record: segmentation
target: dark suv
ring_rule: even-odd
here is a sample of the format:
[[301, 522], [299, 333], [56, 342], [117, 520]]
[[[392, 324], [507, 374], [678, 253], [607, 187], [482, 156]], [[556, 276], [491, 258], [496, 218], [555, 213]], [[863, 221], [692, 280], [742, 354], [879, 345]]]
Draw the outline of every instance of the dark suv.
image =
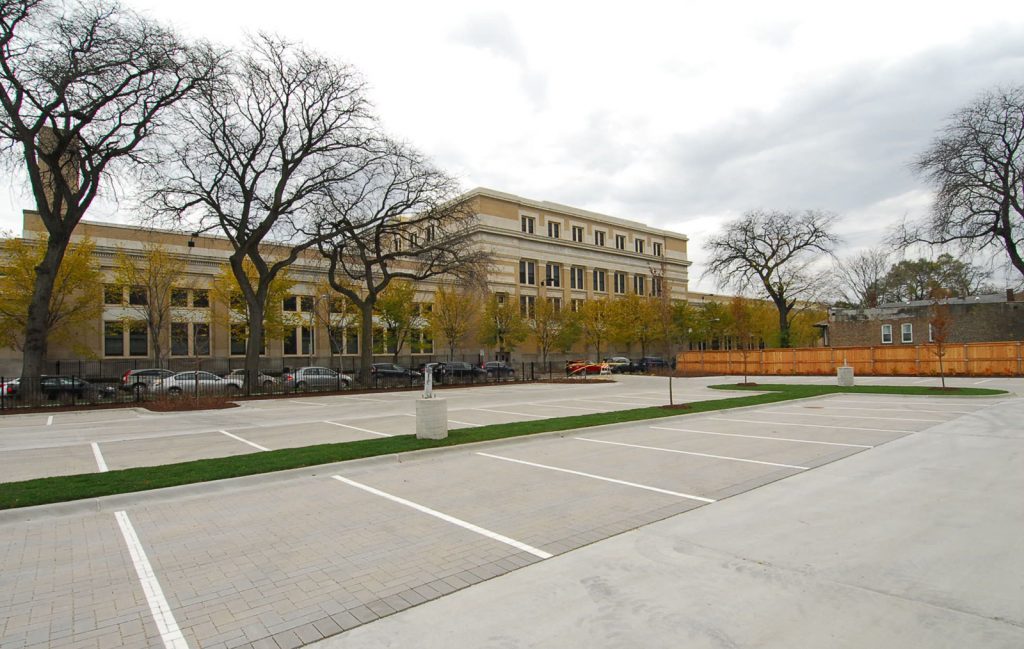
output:
[[472, 380], [485, 377], [488, 371], [466, 362], [453, 361], [440, 364], [439, 368], [435, 370], [435, 378], [439, 375], [445, 379], [459, 378], [465, 380], [467, 379]]
[[515, 369], [505, 362], [501, 361], [489, 361], [484, 363], [483, 369], [489, 377], [499, 378], [504, 377], [510, 378], [514, 378], [515, 374]]
[[665, 360], [659, 357], [642, 357], [638, 363], [639, 372], [648, 372], [668, 369], [670, 366]]

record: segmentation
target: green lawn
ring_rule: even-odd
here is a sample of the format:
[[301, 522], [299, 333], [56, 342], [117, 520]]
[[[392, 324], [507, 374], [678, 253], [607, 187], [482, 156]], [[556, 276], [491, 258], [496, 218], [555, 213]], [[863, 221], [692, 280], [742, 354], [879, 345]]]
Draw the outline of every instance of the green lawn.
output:
[[878, 386], [839, 387], [835, 386], [770, 384], [751, 386], [712, 385], [714, 389], [759, 391], [766, 393], [690, 403], [685, 410], [656, 407], [485, 426], [451, 431], [446, 440], [420, 440], [412, 435], [286, 449], [158, 466], [134, 468], [107, 472], [52, 477], [0, 484], [0, 510], [92, 498], [237, 477], [385, 455], [549, 432], [691, 414], [798, 399], [836, 393], [898, 394], [907, 395], [972, 396], [1006, 394], [1001, 390], [966, 388], [941, 391], [922, 387]]

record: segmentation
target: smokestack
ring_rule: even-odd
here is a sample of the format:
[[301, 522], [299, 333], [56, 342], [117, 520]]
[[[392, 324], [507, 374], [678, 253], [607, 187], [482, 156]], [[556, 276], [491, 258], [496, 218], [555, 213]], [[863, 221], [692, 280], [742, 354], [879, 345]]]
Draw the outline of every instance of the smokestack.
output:
[[[45, 127], [40, 130], [37, 142], [38, 162], [46, 196], [47, 202], [51, 210], [56, 208], [57, 183], [55, 181], [55, 172], [44, 156], [53, 154], [61, 144], [61, 140], [66, 138], [59, 131], [50, 127]], [[59, 161], [59, 173], [64, 179], [73, 194], [78, 192], [80, 184], [79, 164], [77, 158], [77, 142], [65, 143], [65, 151]]]

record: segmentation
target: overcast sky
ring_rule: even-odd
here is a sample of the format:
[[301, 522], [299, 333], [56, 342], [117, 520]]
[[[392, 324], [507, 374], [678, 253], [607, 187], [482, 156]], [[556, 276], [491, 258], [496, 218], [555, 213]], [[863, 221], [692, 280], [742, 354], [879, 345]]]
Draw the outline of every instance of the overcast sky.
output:
[[[704, 240], [730, 219], [752, 208], [823, 209], [839, 213], [845, 252], [878, 245], [885, 227], [903, 217], [927, 213], [930, 191], [908, 168], [915, 154], [925, 148], [948, 114], [994, 85], [1024, 83], [1024, 13], [1017, 2], [719, 2], [504, 2], [456, 1], [355, 3], [167, 0], [124, 0], [126, 4], [189, 34], [234, 46], [247, 31], [267, 30], [307, 44], [359, 68], [370, 84], [372, 99], [388, 130], [421, 148], [470, 187], [481, 186], [593, 210], [685, 233], [691, 240], [691, 288], [714, 292], [713, 282], [701, 277]], [[7, 183], [13, 194], [0, 202], [0, 228], [18, 232], [28, 193]], [[102, 204], [90, 218], [131, 221], [128, 211]]]

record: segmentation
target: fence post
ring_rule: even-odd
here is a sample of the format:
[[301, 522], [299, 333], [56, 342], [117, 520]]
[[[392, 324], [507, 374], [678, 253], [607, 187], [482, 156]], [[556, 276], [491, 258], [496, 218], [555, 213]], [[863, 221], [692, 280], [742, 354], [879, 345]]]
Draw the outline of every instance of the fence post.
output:
[[871, 374], [876, 376], [875, 365], [875, 349], [872, 345], [871, 347], [869, 347], [870, 354]]
[[964, 364], [965, 374], [970, 375], [974, 375], [974, 372], [972, 371], [971, 362], [968, 351], [969, 349], [968, 344], [965, 343], [963, 346], [964, 350]]
[[914, 345], [915, 353], [915, 374], [919, 376], [920, 374], [920, 357], [921, 345]]
[[1017, 356], [1017, 375], [1024, 374], [1024, 367], [1021, 366], [1024, 365], [1024, 357], [1022, 357], [1022, 342], [1018, 340], [1016, 344]]

